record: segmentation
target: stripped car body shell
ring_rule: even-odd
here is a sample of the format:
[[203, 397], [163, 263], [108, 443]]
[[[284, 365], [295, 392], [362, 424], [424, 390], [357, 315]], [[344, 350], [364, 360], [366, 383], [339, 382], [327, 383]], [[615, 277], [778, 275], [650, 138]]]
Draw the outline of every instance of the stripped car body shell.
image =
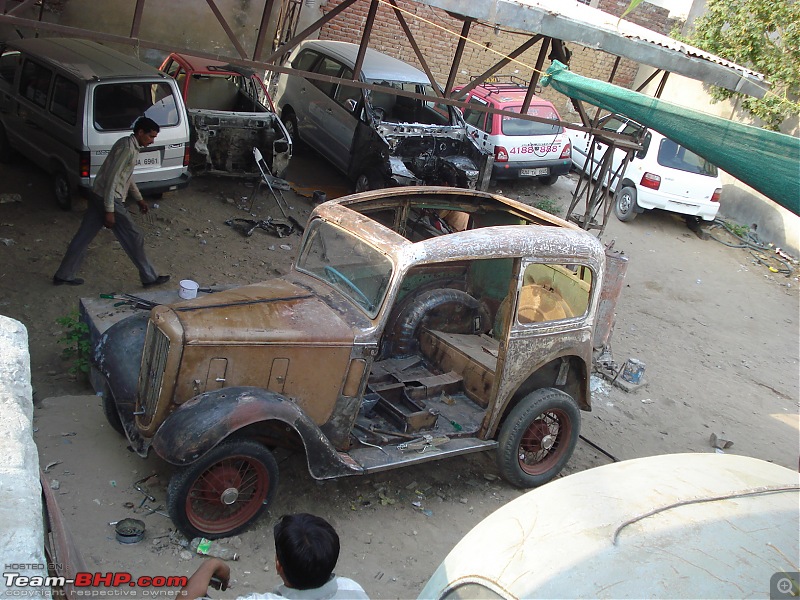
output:
[[[311, 214], [297, 260], [288, 274], [272, 280], [153, 308], [144, 334], [142, 316], [110, 327], [94, 356], [134, 449], [145, 456], [150, 446], [166, 461], [179, 466], [190, 465], [227, 440], [252, 439], [269, 448], [303, 449], [313, 477], [320, 479], [373, 472], [498, 447], [498, 435], [507, 428], [508, 415], [536, 390], [553, 389], [585, 411], [592, 409], [589, 382], [597, 311], [603, 289], [606, 252], [598, 240], [575, 225], [527, 205], [489, 193], [448, 187], [415, 187], [365, 192], [318, 205]], [[405, 453], [400, 442], [415, 436], [435, 435], [447, 441], [422, 453]], [[450, 228], [444, 219], [467, 215], [463, 231]], [[133, 362], [140, 356], [138, 386], [133, 393]]]
[[172, 53], [163, 62], [160, 69], [177, 80], [186, 105], [191, 127], [191, 155], [190, 166], [193, 173], [229, 176], [258, 177], [260, 173], [253, 157], [253, 148], [259, 148], [274, 176], [281, 176], [287, 168], [292, 155], [292, 139], [277, 115], [265, 85], [255, 72], [246, 68], [186, 54]]

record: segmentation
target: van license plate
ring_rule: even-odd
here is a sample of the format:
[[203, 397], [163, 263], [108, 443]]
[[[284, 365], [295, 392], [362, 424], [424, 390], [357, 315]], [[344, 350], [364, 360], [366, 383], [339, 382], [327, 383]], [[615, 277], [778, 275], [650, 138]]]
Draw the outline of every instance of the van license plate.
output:
[[524, 169], [520, 169], [520, 176], [545, 176], [549, 174], [549, 168], [545, 167], [546, 168]]
[[161, 154], [158, 150], [154, 152], [146, 152], [140, 153], [135, 168], [136, 170], [140, 170], [158, 168], [161, 166]]

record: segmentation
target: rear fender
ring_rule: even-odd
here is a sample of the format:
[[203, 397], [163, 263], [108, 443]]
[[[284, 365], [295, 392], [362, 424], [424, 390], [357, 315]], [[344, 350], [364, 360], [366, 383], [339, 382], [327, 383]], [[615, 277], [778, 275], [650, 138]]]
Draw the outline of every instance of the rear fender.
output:
[[195, 461], [239, 430], [248, 426], [269, 421], [279, 421], [290, 427], [297, 433], [304, 444], [309, 471], [314, 479], [325, 479], [361, 473], [362, 469], [344, 456], [340, 455], [314, 422], [294, 403], [281, 395], [255, 387], [230, 387], [204, 393], [191, 399], [182, 405], [166, 419], [153, 438], [152, 447], [162, 459], [174, 465], [185, 466]]

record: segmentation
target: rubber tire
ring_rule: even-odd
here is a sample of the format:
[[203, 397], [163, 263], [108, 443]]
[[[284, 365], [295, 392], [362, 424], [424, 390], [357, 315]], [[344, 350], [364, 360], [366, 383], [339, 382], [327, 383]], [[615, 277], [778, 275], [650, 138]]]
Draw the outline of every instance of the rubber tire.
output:
[[70, 210], [72, 206], [72, 190], [66, 173], [62, 169], [58, 169], [53, 176], [53, 189], [56, 202], [59, 208], [66, 211]]
[[4, 127], [0, 124], [0, 163], [9, 163], [13, 158], [14, 154], [14, 150], [11, 146], [8, 140]]
[[118, 412], [116, 408], [115, 400], [111, 396], [111, 395], [107, 388], [105, 392], [102, 396], [102, 406], [104, 414], [109, 425], [118, 433], [123, 436], [125, 436], [125, 431]]
[[354, 187], [354, 192], [358, 193], [366, 191], [382, 189], [384, 187], [380, 175], [376, 169], [367, 169], [357, 177]]
[[301, 153], [304, 149], [304, 144], [300, 138], [297, 120], [295, 113], [290, 109], [284, 109], [281, 118], [284, 125], [292, 141], [292, 149], [293, 155]]
[[[504, 421], [498, 438], [497, 463], [503, 477], [512, 484], [521, 488], [537, 487], [550, 481], [560, 472], [570, 459], [580, 435], [580, 410], [572, 397], [563, 391], [552, 388], [542, 388], [531, 393], [524, 398], [513, 408]], [[540, 473], [526, 473], [520, 465], [520, 446], [526, 433], [532, 425], [546, 413], [558, 412], [560, 429], [555, 442], [555, 450], [545, 455], [544, 460], [536, 464], [543, 468]], [[567, 439], [561, 438], [563, 432]]]
[[619, 191], [614, 200], [614, 212], [617, 218], [623, 222], [629, 222], [635, 219], [637, 215], [637, 193], [635, 188], [630, 186], [625, 186]]
[[[190, 539], [197, 537], [213, 539], [235, 535], [245, 530], [270, 506], [274, 499], [278, 483], [278, 465], [270, 451], [259, 443], [249, 440], [234, 440], [221, 443], [189, 466], [176, 471], [170, 480], [167, 492], [167, 507], [174, 524]], [[235, 523], [232, 527], [200, 528], [187, 513], [186, 506], [189, 492], [199, 478], [213, 466], [225, 460], [236, 456], [242, 456], [261, 463], [267, 474], [267, 491], [260, 500], [259, 508], [247, 517], [244, 521]]]
[[551, 186], [555, 184], [559, 178], [559, 175], [549, 175], [547, 176], [543, 176], [538, 178], [539, 182], [547, 186]]

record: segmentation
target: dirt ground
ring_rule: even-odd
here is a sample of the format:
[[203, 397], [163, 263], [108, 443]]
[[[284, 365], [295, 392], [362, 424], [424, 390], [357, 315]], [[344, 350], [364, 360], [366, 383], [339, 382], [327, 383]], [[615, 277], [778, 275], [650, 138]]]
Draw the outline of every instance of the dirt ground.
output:
[[[619, 364], [632, 356], [646, 363], [646, 386], [630, 394], [602, 382], [595, 386], [592, 412], [583, 414], [582, 435], [620, 460], [673, 452], [714, 452], [708, 437], [713, 433], [734, 443], [728, 452], [752, 456], [797, 469], [799, 452], [798, 421], [798, 278], [771, 273], [746, 251], [696, 237], [678, 217], [666, 213], [644, 214], [628, 225], [611, 218], [604, 237], [631, 259], [611, 348]], [[2, 194], [19, 194], [22, 202], [0, 203], [0, 313], [21, 320], [28, 328], [35, 399], [35, 436], [42, 466], [57, 488], [57, 497], [91, 570], [129, 570], [135, 575], [179, 575], [192, 573], [202, 559], [182, 551], [167, 517], [137, 508], [144, 497], [131, 484], [152, 473], [158, 474], [145, 485], [156, 499], [153, 509], [164, 504], [169, 470], [155, 455], [144, 461], [126, 449], [126, 443], [105, 423], [100, 403], [86, 383], [71, 378], [58, 341], [64, 331], [55, 321], [76, 309], [79, 296], [141, 291], [135, 269], [107, 230], [96, 237], [80, 275], [87, 280], [82, 287], [54, 287], [50, 280], [81, 217], [80, 210], [60, 212], [51, 197], [49, 177], [21, 158], [14, 164], [0, 166]], [[438, 564], [461, 537], [490, 512], [522, 493], [499, 478], [493, 454], [477, 454], [381, 474], [317, 483], [309, 476], [303, 456], [279, 456], [281, 479], [276, 502], [255, 527], [226, 543], [242, 555], [233, 566], [233, 590], [217, 598], [271, 589], [277, 582], [270, 525], [282, 513], [308, 511], [327, 517], [341, 534], [342, 550], [337, 573], [358, 580], [373, 598], [414, 598]], [[247, 239], [224, 224], [225, 219], [248, 216], [236, 206], [248, 199], [254, 188], [240, 181], [198, 178], [184, 191], [165, 195], [147, 218], [137, 217], [146, 235], [148, 252], [160, 273], [170, 273], [175, 290], [180, 279], [191, 278], [205, 285], [256, 282], [287, 271], [298, 248], [299, 236], [279, 240], [260, 230]], [[284, 192], [298, 219], [304, 221], [311, 207], [311, 190], [322, 189], [332, 198], [346, 192], [347, 183], [313, 157], [295, 160], [287, 176], [305, 196]], [[548, 197], [565, 211], [575, 181], [562, 178], [552, 189], [533, 183], [492, 186], [510, 197], [533, 203]], [[109, 522], [136, 515], [147, 524], [146, 540], [130, 546], [118, 543]], [[580, 441], [564, 475], [607, 463], [612, 459]], [[259, 216], [280, 216], [269, 196], [260, 195], [253, 210]]]

